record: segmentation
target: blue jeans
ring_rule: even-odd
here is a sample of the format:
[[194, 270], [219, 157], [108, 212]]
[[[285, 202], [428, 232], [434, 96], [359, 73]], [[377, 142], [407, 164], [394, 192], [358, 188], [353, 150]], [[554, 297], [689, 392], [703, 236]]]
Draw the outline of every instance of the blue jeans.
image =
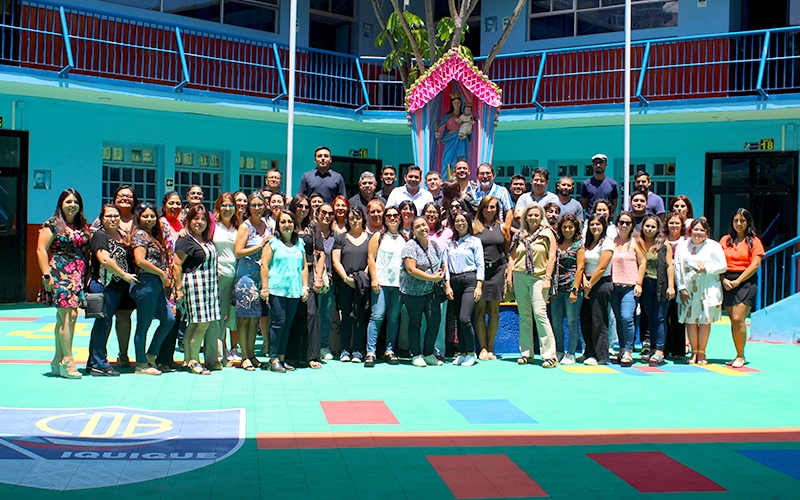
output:
[[635, 336], [635, 328], [634, 323], [637, 304], [633, 286], [617, 285], [615, 283], [611, 294], [610, 301], [614, 315], [616, 319], [617, 332], [621, 349], [632, 353], [633, 349]]
[[89, 358], [87, 362], [87, 369], [93, 368], [101, 368], [110, 367], [107, 357], [107, 343], [112, 324], [113, 318], [118, 309], [123, 292], [105, 288], [97, 281], [91, 280], [88, 288], [91, 293], [105, 293], [105, 318], [96, 318], [91, 333], [89, 347]]
[[[162, 343], [175, 323], [175, 317], [166, 299], [160, 277], [150, 273], [142, 272], [137, 275], [138, 283], [134, 283], [131, 287], [130, 295], [135, 300], [137, 307], [137, 322], [134, 339], [136, 362], [141, 365], [147, 363], [147, 354], [154, 356], [158, 355]], [[154, 317], [158, 319], [160, 323], [153, 337], [149, 348], [145, 351], [147, 332]]]
[[642, 307], [646, 312], [651, 340], [655, 338], [655, 348], [662, 351], [664, 350], [666, 339], [666, 321], [667, 311], [669, 307], [670, 301], [657, 301], [657, 279], [644, 278], [643, 289], [641, 299], [640, 297]]
[[331, 329], [331, 315], [335, 300], [335, 295], [332, 290], [327, 293], [317, 296], [317, 305], [319, 317], [320, 339], [321, 348], [329, 348], [329, 337]]
[[[583, 297], [579, 291], [576, 303], [571, 303], [569, 299], [570, 295], [569, 291], [560, 292], [550, 298], [550, 304], [554, 334], [556, 338], [557, 352], [564, 352], [574, 355], [576, 351], [580, 335], [578, 325], [578, 320]], [[567, 320], [568, 329], [567, 333], [568, 337], [568, 346], [566, 352], [564, 346], [565, 331], [564, 330], [564, 320], [565, 316]]]
[[396, 344], [399, 330], [401, 300], [399, 287], [381, 286], [379, 293], [372, 292], [372, 308], [370, 320], [368, 325], [367, 344], [367, 353], [375, 353], [377, 339], [381, 326], [385, 318], [387, 322], [386, 335], [386, 352], [392, 352]]
[[271, 322], [269, 336], [270, 334], [270, 352], [274, 344], [278, 356], [285, 356], [291, 330], [291, 326], [301, 300], [300, 298], [290, 298], [272, 295], [269, 295], [270, 314]]

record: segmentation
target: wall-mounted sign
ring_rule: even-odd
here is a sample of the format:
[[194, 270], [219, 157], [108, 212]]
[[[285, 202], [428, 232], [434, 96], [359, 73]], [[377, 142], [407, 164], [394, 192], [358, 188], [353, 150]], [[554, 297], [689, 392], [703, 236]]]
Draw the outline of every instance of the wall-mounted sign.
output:
[[766, 138], [756, 142], [750, 142], [744, 143], [744, 151], [773, 151], [775, 148], [775, 140], [772, 138]]
[[368, 149], [366, 148], [361, 148], [357, 150], [350, 150], [350, 155], [351, 157], [362, 158], [368, 158]]
[[174, 179], [170, 178], [167, 178], [165, 184], [167, 189], [173, 189], [174, 187]]

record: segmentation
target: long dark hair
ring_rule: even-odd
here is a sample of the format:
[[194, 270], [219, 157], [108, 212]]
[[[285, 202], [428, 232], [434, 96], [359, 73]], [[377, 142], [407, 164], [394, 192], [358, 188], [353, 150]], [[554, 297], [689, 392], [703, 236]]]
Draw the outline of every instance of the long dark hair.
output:
[[[657, 254], [667, 239], [667, 236], [663, 228], [666, 225], [662, 223], [661, 218], [653, 214], [647, 214], [642, 218], [641, 227], [643, 228], [645, 223], [651, 220], [655, 221], [657, 225], [657, 231], [655, 236], [653, 246], [650, 248]], [[648, 252], [644, 244], [645, 242], [644, 231], [640, 230], [637, 240], [640, 244], [640, 247], [645, 254]]]
[[73, 188], [66, 188], [59, 196], [56, 208], [53, 216], [59, 229], [63, 230], [67, 225], [66, 219], [64, 217], [62, 207], [64, 200], [71, 195], [75, 197], [78, 203], [79, 209], [73, 221], [73, 225], [80, 231], [88, 231], [84, 211], [84, 206], [82, 198], [79, 192]]
[[[636, 220], [632, 212], [624, 210], [618, 213], [614, 221], [615, 226], [618, 225], [620, 220], [622, 216], [626, 216], [630, 218], [631, 222], [631, 231], [628, 238], [635, 241], [635, 238], [638, 237], [638, 231], [636, 225]], [[619, 228], [617, 228], [620, 235], [622, 233], [619, 232]]]
[[[209, 235], [211, 227], [211, 222], [208, 210], [201, 204], [198, 204], [189, 209], [185, 218], [186, 226], [188, 226], [194, 218], [198, 215], [204, 216], [206, 221], [206, 226], [201, 235], [204, 243], [206, 243], [210, 241]], [[190, 229], [186, 230], [191, 233]]]
[[385, 234], [389, 233], [389, 229], [387, 223], [387, 219], [385, 216], [386, 212], [390, 210], [397, 212], [398, 216], [398, 222], [399, 224], [397, 230], [398, 230], [397, 234], [400, 234], [404, 239], [408, 238], [402, 230], [402, 214], [397, 206], [393, 205], [384, 209], [384, 215], [382, 227], [381, 234]]
[[466, 219], [467, 225], [467, 235], [472, 235], [474, 234], [472, 222], [472, 216], [469, 212], [465, 210], [461, 210], [452, 216], [453, 227], [452, 228], [452, 241], [457, 242], [460, 238], [459, 234], [455, 227], [455, 220], [458, 216], [462, 216]]
[[693, 207], [691, 202], [689, 198], [684, 195], [677, 195], [671, 200], [670, 205], [670, 210], [673, 211], [675, 210], [674, 207], [675, 202], [679, 200], [684, 202], [687, 207], [687, 212], [685, 218], [694, 218]]
[[[159, 215], [155, 206], [150, 203], [144, 203], [136, 210], [136, 214], [132, 222], [132, 227], [129, 238], [139, 230], [141, 230], [150, 235], [150, 236], [163, 251], [167, 251], [167, 245], [158, 219]], [[147, 210], [151, 210], [156, 216], [156, 223], [153, 227], [152, 232], [149, 231], [142, 226], [140, 222], [141, 215]], [[130, 244], [130, 238], [127, 243]]]
[[117, 211], [119, 214], [119, 209], [113, 203], [110, 203], [102, 205], [98, 218], [100, 220], [101, 224], [101, 225], [100, 229], [105, 230], [105, 229], [102, 225], [102, 223], [106, 210], [112, 209]]
[[757, 236], [757, 231], [753, 224], [753, 218], [750, 212], [744, 208], [738, 208], [731, 217], [728, 233], [729, 237], [726, 247], [733, 247], [735, 239], [738, 235], [734, 228], [733, 223], [734, 218], [738, 215], [744, 218], [747, 224], [745, 231], [745, 240], [751, 252], [753, 249], [753, 241]]
[[257, 198], [261, 200], [264, 206], [264, 210], [260, 216], [261, 218], [265, 218], [265, 214], [270, 210], [265, 199], [261, 192], [255, 189], [248, 197], [247, 201], [247, 205], [245, 209], [245, 218], [248, 219], [252, 217], [252, 215], [250, 212], [250, 204], [253, 199]]
[[[606, 236], [608, 224], [604, 216], [596, 213], [593, 213], [587, 218], [586, 223], [587, 231], [585, 247], [588, 249], [594, 248], [595, 244], [599, 244]], [[596, 239], [595, 235], [591, 232], [590, 228], [590, 224], [595, 221], [599, 221], [603, 228], [600, 237]]]
[[[432, 232], [437, 234], [440, 233], [443, 228], [442, 218], [442, 214], [440, 209], [438, 205], [434, 202], [429, 202], [425, 204], [420, 215], [424, 216], [429, 207], [432, 207], [436, 209], [438, 215], [436, 224]], [[402, 213], [401, 215], [401, 228], [402, 226]]]
[[[299, 193], [292, 198], [289, 205], [289, 211], [293, 213], [295, 217], [295, 222], [298, 227], [303, 230], [307, 228], [310, 224], [312, 219], [311, 214], [310, 200], [305, 194]], [[305, 201], [308, 205], [308, 213], [304, 219], [302, 220], [299, 219], [298, 210], [298, 206], [301, 201]]]
[[295, 215], [289, 210], [283, 209], [278, 216], [276, 223], [276, 233], [278, 240], [285, 244], [287, 243], [283, 238], [283, 236], [279, 228], [280, 220], [283, 215], [288, 215], [293, 222], [293, 230], [290, 239], [291, 244], [296, 245], [299, 239], [298, 232], [298, 227]]
[[558, 243], [563, 243], [565, 238], [563, 234], [562, 227], [565, 222], [571, 222], [575, 228], [575, 232], [573, 238], [573, 243], [577, 243], [581, 241], [582, 237], [581, 224], [575, 215], [571, 213], [566, 213], [560, 218], [555, 227], [556, 237]]
[[[173, 196], [178, 196], [179, 200], [181, 200], [181, 204], [183, 205], [183, 200], [178, 192], [173, 190], [168, 192], [164, 194], [162, 198], [161, 209], [160, 213], [157, 211], [156, 213], [158, 217], [166, 217], [166, 206], [169, 199]], [[149, 204], [143, 204], [142, 207], [145, 205]], [[139, 212], [137, 209], [137, 215]]]

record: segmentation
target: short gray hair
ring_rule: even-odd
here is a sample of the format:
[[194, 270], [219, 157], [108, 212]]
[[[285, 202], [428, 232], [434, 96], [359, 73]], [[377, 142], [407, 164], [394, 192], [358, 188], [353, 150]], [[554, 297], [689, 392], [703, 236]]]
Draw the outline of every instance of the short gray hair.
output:
[[375, 181], [376, 181], [376, 177], [374, 173], [370, 171], [365, 171], [360, 174], [359, 183], [364, 180], [366, 179], [370, 179], [370, 178]]

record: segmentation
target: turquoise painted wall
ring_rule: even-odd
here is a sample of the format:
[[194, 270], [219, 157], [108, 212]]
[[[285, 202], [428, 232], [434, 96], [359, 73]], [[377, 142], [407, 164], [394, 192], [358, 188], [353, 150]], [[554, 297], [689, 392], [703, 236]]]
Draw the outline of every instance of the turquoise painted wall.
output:
[[[702, 214], [704, 204], [705, 154], [711, 152], [741, 152], [745, 142], [757, 141], [762, 138], [776, 138], [776, 149], [797, 150], [800, 121], [745, 121], [733, 123], [697, 123], [661, 125], [634, 125], [631, 130], [631, 159], [634, 164], [640, 159], [655, 158], [676, 158], [676, 194], [684, 194], [692, 200], [696, 215]], [[546, 167], [551, 160], [577, 160], [589, 163], [591, 156], [601, 152], [608, 155], [610, 168], [616, 164], [615, 179], [620, 183], [623, 178], [623, 125], [524, 131], [503, 131], [502, 117], [497, 131], [492, 164], [503, 165], [528, 160], [528, 164]], [[780, 144], [784, 125], [788, 131], [785, 144]], [[551, 187], [555, 181], [556, 172], [551, 172]]]
[[[167, 113], [64, 101], [44, 100], [25, 97], [24, 109], [17, 111], [17, 128], [30, 131], [29, 169], [52, 169], [52, 191], [29, 190], [29, 223], [40, 223], [53, 213], [57, 193], [67, 187], [76, 187], [84, 196], [87, 214], [93, 216], [99, 211], [102, 179], [102, 146], [105, 141], [134, 145], [153, 145], [159, 147], [159, 198], [165, 191], [165, 179], [174, 175], [173, 161], [176, 147], [225, 150], [225, 188], [238, 189], [240, 151], [270, 153], [286, 155], [286, 124], [281, 124], [219, 118], [192, 114]], [[375, 158], [376, 150], [385, 163], [413, 162], [408, 136], [390, 136], [344, 130], [297, 126], [295, 131], [294, 150], [294, 181], [295, 191], [303, 171], [313, 168], [313, 150], [320, 145], [328, 145], [334, 155], [347, 156], [350, 149], [368, 148], [370, 158]], [[0, 107], [7, 118], [5, 127], [11, 128], [10, 117], [11, 101], [20, 97], [1, 96]]]

